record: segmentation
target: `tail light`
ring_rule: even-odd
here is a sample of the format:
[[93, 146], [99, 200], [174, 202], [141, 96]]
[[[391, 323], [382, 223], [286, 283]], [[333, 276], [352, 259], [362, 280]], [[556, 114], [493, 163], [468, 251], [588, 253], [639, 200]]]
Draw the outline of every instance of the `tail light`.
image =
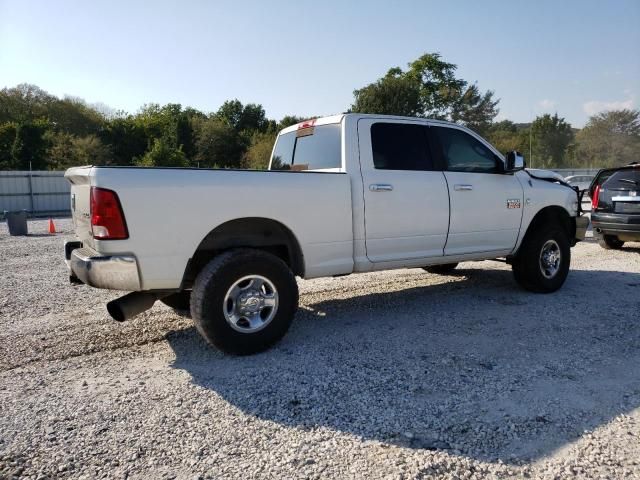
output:
[[600, 189], [600, 185], [597, 185], [594, 190], [592, 197], [592, 210], [594, 210], [598, 208]]
[[124, 216], [117, 194], [113, 191], [106, 189], [95, 187], [91, 187], [91, 222], [92, 232], [94, 239], [103, 240], [110, 240], [127, 239], [129, 236]]

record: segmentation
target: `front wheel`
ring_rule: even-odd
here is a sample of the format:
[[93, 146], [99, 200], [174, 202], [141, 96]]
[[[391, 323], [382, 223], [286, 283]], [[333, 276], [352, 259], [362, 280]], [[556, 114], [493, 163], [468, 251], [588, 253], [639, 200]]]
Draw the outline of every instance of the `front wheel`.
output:
[[191, 313], [197, 329], [208, 342], [226, 353], [245, 355], [259, 352], [267, 349], [281, 339], [288, 330], [298, 306], [298, 288], [294, 275], [285, 263], [279, 258], [263, 251], [247, 249], [238, 249], [222, 253], [205, 266], [196, 278], [191, 295]]
[[548, 293], [558, 290], [564, 283], [568, 274], [571, 256], [569, 241], [565, 232], [560, 226], [552, 226], [532, 233], [525, 238], [519, 252], [513, 262], [512, 267], [516, 281], [524, 288], [531, 291], [541, 293]]
[[603, 235], [601, 239], [600, 238], [598, 242], [601, 247], [605, 249], [621, 249], [624, 244], [624, 242], [618, 239], [618, 237], [610, 235]]

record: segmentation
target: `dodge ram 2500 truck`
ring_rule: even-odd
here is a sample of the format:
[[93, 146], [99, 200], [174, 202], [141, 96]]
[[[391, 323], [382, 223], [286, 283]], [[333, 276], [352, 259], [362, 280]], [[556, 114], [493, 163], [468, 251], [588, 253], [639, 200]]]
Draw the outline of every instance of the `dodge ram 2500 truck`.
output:
[[432, 273], [449, 273], [459, 262], [502, 258], [512, 265], [516, 282], [532, 292], [553, 292], [565, 282], [570, 264], [570, 247], [583, 238], [589, 221], [581, 215], [577, 192], [551, 172], [524, 170], [524, 159], [514, 151], [504, 156], [470, 129], [442, 121], [378, 115], [344, 114], [303, 122], [280, 131], [275, 143], [268, 171], [217, 170], [180, 168], [82, 167], [68, 169], [65, 176], [71, 184], [71, 202], [77, 240], [64, 244], [71, 280], [95, 287], [133, 292], [106, 305], [113, 318], [123, 321], [151, 307], [157, 299], [177, 309], [189, 309], [196, 326], [208, 342], [229, 353], [247, 354], [264, 350], [279, 340], [288, 329], [298, 306], [296, 275], [305, 279], [390, 269], [421, 267]]

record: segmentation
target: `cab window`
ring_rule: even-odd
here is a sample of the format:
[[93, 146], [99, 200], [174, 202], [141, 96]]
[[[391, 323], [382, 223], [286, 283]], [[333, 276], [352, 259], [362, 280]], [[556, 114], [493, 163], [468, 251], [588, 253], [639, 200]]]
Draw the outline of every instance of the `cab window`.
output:
[[431, 127], [431, 130], [437, 138], [442, 154], [447, 171], [486, 173], [498, 173], [498, 165], [499, 159], [493, 152], [474, 137], [463, 131], [455, 128], [441, 127]]
[[426, 131], [427, 127], [422, 125], [398, 123], [387, 123], [379, 122], [371, 125], [371, 139], [374, 168], [388, 170], [434, 170], [434, 165], [428, 147]]

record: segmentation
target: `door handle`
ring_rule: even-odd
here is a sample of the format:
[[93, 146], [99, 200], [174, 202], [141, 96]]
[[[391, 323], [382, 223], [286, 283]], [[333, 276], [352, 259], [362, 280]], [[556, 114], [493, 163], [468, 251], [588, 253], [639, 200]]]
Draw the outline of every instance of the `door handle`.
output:
[[454, 190], [459, 191], [468, 191], [473, 190], [473, 185], [467, 184], [458, 184], [454, 185]]
[[391, 191], [393, 190], [393, 186], [389, 184], [372, 184], [369, 186], [369, 190], [373, 192]]

